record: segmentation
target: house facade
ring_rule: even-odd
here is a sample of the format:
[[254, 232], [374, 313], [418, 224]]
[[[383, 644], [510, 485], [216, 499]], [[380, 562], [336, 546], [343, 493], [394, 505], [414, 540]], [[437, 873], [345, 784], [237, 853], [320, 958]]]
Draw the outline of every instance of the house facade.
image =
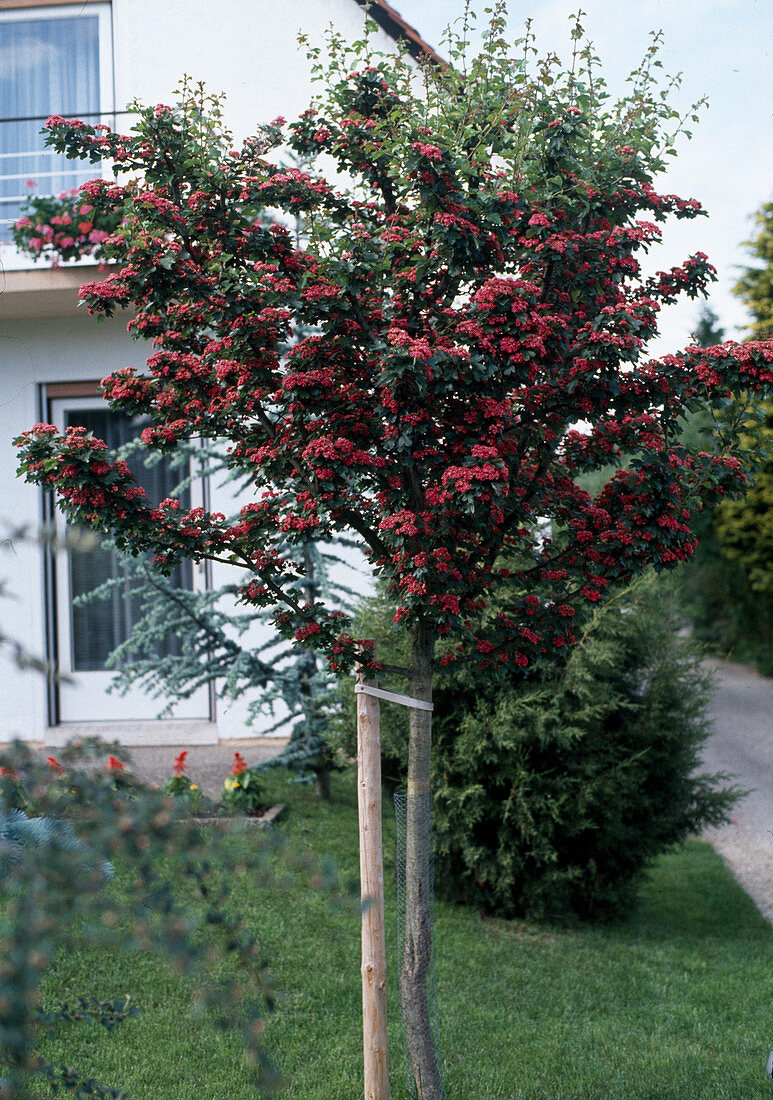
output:
[[[176, 707], [171, 718], [157, 719], [162, 704], [135, 689], [123, 696], [107, 691], [113, 677], [104, 660], [130, 629], [132, 609], [122, 597], [80, 606], [74, 599], [115, 573], [115, 559], [98, 547], [72, 554], [62, 548], [54, 552], [18, 532], [36, 533], [53, 516], [50, 500], [15, 476], [16, 456], [11, 439], [40, 419], [62, 426], [82, 423], [114, 446], [129, 438], [132, 428], [109, 411], [99, 395], [98, 380], [117, 368], [142, 361], [144, 348], [127, 336], [125, 315], [99, 324], [76, 305], [79, 285], [98, 277], [94, 264], [75, 263], [53, 269], [20, 256], [9, 242], [9, 231], [28, 193], [57, 194], [95, 175], [94, 167], [66, 161], [45, 149], [39, 131], [48, 114], [97, 119], [119, 130], [131, 124], [125, 108], [134, 98], [146, 103], [171, 102], [184, 74], [227, 96], [225, 117], [237, 140], [278, 115], [292, 118], [306, 108], [312, 93], [309, 64], [296, 36], [301, 31], [320, 45], [329, 25], [349, 41], [362, 36], [365, 0], [289, 0], [280, 6], [263, 0], [225, 0], [219, 5], [193, 0], [84, 0], [72, 5], [52, 0], [0, 0], [0, 485], [0, 583], [0, 633], [50, 663], [65, 676], [42, 677], [39, 671], [18, 667], [9, 647], [0, 647], [1, 740], [19, 739], [56, 745], [78, 735], [96, 734], [125, 743], [206, 743], [252, 735], [245, 723], [247, 703], [226, 706], [205, 688]], [[377, 3], [370, 12], [379, 26], [376, 45], [388, 51], [400, 40], [415, 56], [432, 51], [387, 3]], [[202, 567], [189, 568], [181, 582], [198, 588], [214, 581]], [[163, 469], [147, 473], [158, 482], [149, 490], [167, 496]]]

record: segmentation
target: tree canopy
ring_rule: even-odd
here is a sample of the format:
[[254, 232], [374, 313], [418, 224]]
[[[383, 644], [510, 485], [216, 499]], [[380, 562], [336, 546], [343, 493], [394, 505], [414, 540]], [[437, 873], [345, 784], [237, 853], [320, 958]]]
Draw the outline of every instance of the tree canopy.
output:
[[[138, 311], [129, 328], [157, 344], [145, 367], [121, 369], [103, 382], [113, 407], [154, 419], [142, 438], [149, 449], [169, 450], [193, 435], [230, 441], [230, 464], [250, 476], [255, 493], [234, 525], [220, 515], [145, 501], [124, 464], [110, 462], [99, 443], [75, 428], [61, 438], [50, 425], [39, 425], [21, 439], [27, 476], [57, 489], [72, 519], [108, 529], [132, 553], [152, 549], [163, 571], [183, 557], [227, 560], [250, 571], [241, 593], [247, 603], [275, 605], [277, 625], [326, 652], [334, 669], [352, 665], [356, 646], [339, 612], [301, 604], [289, 591], [299, 565], [276, 551], [277, 542], [354, 531], [400, 600], [399, 616], [476, 649], [481, 660], [523, 664], [570, 642], [573, 602], [599, 599], [610, 580], [626, 580], [647, 564], [670, 565], [691, 554], [690, 512], [698, 500], [738, 485], [738, 463], [725, 455], [692, 454], [674, 442], [677, 418], [700, 399], [725, 399], [729, 388], [770, 384], [770, 345], [728, 345], [649, 360], [642, 355], [663, 304], [702, 293], [714, 272], [702, 253], [669, 271], [642, 278], [641, 257], [659, 238], [658, 222], [701, 214], [698, 202], [656, 193], [651, 179], [663, 164], [662, 124], [672, 115], [653, 97], [648, 73], [623, 104], [608, 106], [603, 87], [551, 69], [528, 81], [522, 64], [494, 54], [465, 73], [432, 69], [419, 95], [409, 67], [385, 58], [350, 72], [347, 51], [340, 44], [329, 71], [327, 99], [289, 127], [281, 119], [234, 152], [219, 119], [196, 95], [173, 107], [139, 108], [136, 129], [127, 136], [55, 117], [48, 122], [50, 144], [71, 155], [110, 160], [134, 177], [124, 185], [98, 179], [81, 188], [95, 206], [120, 207], [125, 215], [106, 252], [121, 268], [80, 291], [92, 311], [107, 315], [128, 304]], [[301, 155], [331, 154], [346, 175], [330, 180], [265, 159], [284, 138]], [[509, 606], [471, 639], [471, 616], [493, 587], [511, 592]], [[577, 485], [577, 476], [626, 454], [630, 459], [593, 499]], [[280, 222], [268, 226], [259, 214], [266, 205], [305, 219], [309, 234], [298, 245]], [[542, 538], [540, 521], [547, 518], [564, 532], [560, 541]], [[307, 338], [291, 343], [292, 321], [309, 327]]]
[[745, 268], [741, 277], [734, 287], [734, 292], [746, 305], [753, 317], [749, 328], [753, 338], [769, 338], [773, 333], [773, 201], [762, 205], [755, 215], [754, 220], [758, 231], [746, 244], [754, 259], [761, 262], [761, 266], [756, 265]]
[[[765, 417], [760, 431], [744, 439], [744, 445], [757, 456], [758, 471], [753, 484], [741, 498], [724, 502], [717, 513], [715, 521], [718, 541], [724, 555], [739, 566], [756, 598], [763, 598], [769, 618], [773, 593], [773, 454], [773, 406], [768, 402], [765, 407]], [[750, 339], [773, 336], [773, 203], [765, 203], [755, 215], [758, 232], [747, 244], [752, 256], [763, 265], [747, 267], [733, 290], [751, 313]], [[770, 646], [770, 635], [765, 639]]]

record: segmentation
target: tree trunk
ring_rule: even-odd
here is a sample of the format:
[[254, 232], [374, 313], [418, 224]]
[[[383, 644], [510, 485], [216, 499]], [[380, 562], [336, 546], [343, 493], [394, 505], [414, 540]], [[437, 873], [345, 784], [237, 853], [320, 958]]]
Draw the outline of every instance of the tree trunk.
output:
[[[444, 1094], [431, 1028], [427, 992], [427, 979], [432, 953], [432, 880], [430, 759], [431, 755], [431, 712], [410, 708], [410, 723], [406, 821], [406, 893], [405, 940], [399, 978], [404, 1030], [411, 1068], [419, 1100], [443, 1100]], [[434, 645], [434, 638], [423, 623], [419, 623], [412, 634], [410, 693], [415, 698], [431, 701]]]

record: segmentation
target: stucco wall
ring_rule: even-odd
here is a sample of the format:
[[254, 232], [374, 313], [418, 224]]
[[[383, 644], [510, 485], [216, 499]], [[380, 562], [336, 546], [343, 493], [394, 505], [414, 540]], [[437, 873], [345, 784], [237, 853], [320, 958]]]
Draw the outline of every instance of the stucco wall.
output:
[[[18, 537], [8, 541], [8, 530], [27, 528], [34, 537], [43, 515], [40, 491], [14, 476], [18, 456], [10, 440], [40, 419], [40, 383], [100, 379], [112, 365], [128, 362], [126, 356], [133, 353], [123, 322], [110, 322], [99, 326], [87, 315], [67, 318], [7, 321], [0, 325], [0, 469], [2, 473], [2, 492], [0, 496], [0, 519], [5, 529], [0, 565], [0, 578], [6, 583], [5, 596], [0, 602], [0, 619], [4, 633], [21, 643], [27, 651], [42, 657], [45, 652], [42, 551], [39, 547]], [[0, 655], [0, 678], [3, 700], [3, 718], [0, 740], [15, 737], [27, 740], [42, 740], [46, 722], [45, 686], [39, 673], [19, 672], [6, 654]]]
[[[296, 38], [302, 29], [313, 44], [323, 45], [325, 30], [332, 24], [345, 39], [361, 38], [365, 14], [355, 0], [286, 0], [281, 5], [265, 0], [227, 0], [218, 6], [207, 0], [114, 0], [112, 7], [112, 37], [114, 105], [119, 110], [135, 97], [145, 102], [170, 102], [183, 73], [205, 82], [211, 91], [227, 93], [226, 120], [238, 139], [254, 131], [256, 125], [282, 114], [290, 120], [307, 106], [312, 92], [309, 63]], [[6, 528], [0, 555], [0, 581], [4, 581], [6, 595], [0, 599], [1, 630], [36, 655], [44, 656], [46, 620], [43, 593], [43, 552], [36, 544], [6, 537], [11, 528], [37, 530], [42, 516], [41, 493], [15, 477], [16, 453], [9, 440], [41, 418], [40, 389], [42, 383], [99, 379], [118, 367], [142, 361], [142, 348], [127, 337], [124, 317], [103, 324], [41, 295], [21, 298], [9, 294], [0, 305], [0, 520]], [[3, 716], [0, 739], [18, 738], [55, 743], [72, 730], [47, 730], [46, 686], [39, 673], [18, 670], [6, 652], [0, 651]], [[217, 706], [217, 726], [205, 723], [167, 726], [165, 735], [151, 723], [126, 723], [98, 731], [134, 744], [154, 740], [197, 741], [245, 736], [246, 701]], [[21, 310], [39, 314], [49, 308], [64, 316], [19, 319]], [[374, 42], [388, 50], [394, 43], [380, 30]], [[115, 718], [121, 720], [123, 703], [116, 697]], [[228, 511], [228, 502], [213, 500], [213, 506]], [[127, 124], [126, 116], [118, 118], [119, 128]]]
[[[116, 106], [119, 110], [135, 97], [145, 102], [169, 102], [175, 87], [184, 74], [205, 82], [211, 91], [227, 93], [227, 120], [238, 138], [253, 133], [256, 125], [282, 115], [290, 119], [307, 107], [310, 95], [310, 66], [296, 36], [302, 30], [314, 45], [323, 45], [325, 29], [332, 25], [348, 41], [363, 37], [364, 11], [355, 0], [285, 0], [280, 4], [269, 0], [228, 0], [220, 5], [201, 0], [113, 0]], [[390, 49], [390, 39], [379, 30], [373, 40], [380, 48]]]

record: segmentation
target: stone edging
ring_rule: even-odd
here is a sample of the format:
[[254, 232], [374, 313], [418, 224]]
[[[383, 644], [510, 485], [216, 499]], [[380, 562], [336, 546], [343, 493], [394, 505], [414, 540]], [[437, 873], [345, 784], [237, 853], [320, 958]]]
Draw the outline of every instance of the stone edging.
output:
[[268, 826], [274, 823], [286, 808], [285, 804], [277, 803], [272, 806], [260, 816], [254, 817], [245, 815], [238, 817], [195, 817], [188, 819], [198, 825], [229, 823], [238, 822], [258, 826]]

